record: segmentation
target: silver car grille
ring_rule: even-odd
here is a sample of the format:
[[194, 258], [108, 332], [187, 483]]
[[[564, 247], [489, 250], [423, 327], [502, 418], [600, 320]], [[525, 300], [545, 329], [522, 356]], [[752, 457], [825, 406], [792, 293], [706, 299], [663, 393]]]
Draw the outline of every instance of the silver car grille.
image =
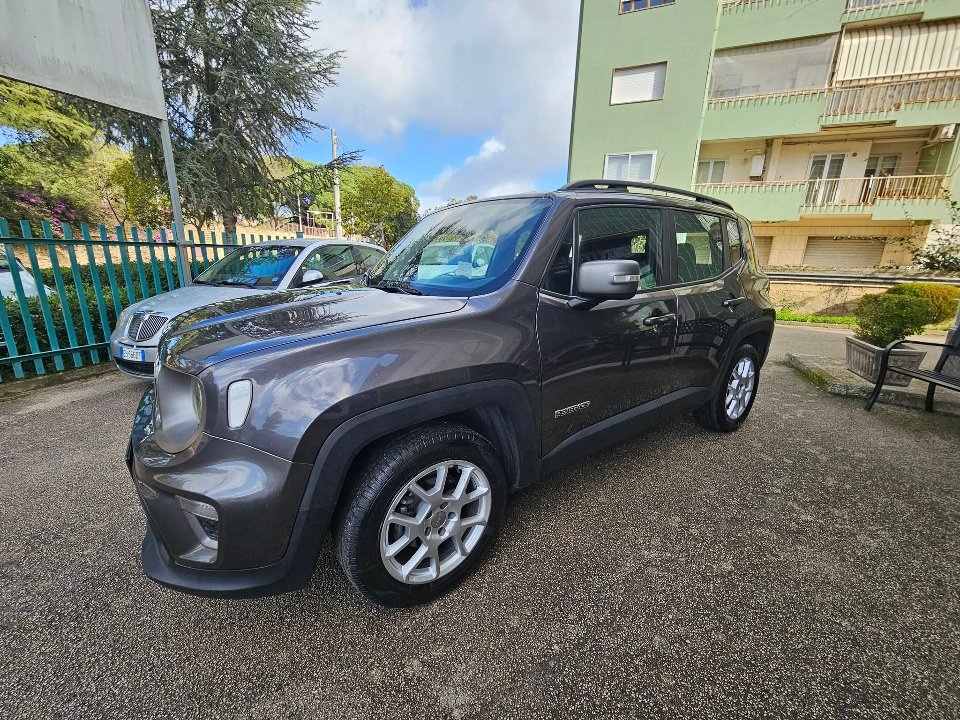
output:
[[134, 341], [142, 341], [154, 337], [168, 320], [167, 316], [156, 314], [137, 312], [132, 317], [127, 332], [128, 338]]

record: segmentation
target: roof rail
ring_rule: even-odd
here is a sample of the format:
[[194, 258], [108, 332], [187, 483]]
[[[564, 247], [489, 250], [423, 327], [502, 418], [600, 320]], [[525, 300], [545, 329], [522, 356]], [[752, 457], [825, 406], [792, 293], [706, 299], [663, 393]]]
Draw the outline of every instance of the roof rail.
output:
[[616, 190], [633, 188], [650, 190], [692, 198], [698, 201], [718, 205], [733, 210], [733, 206], [725, 201], [691, 191], [649, 183], [618, 180], [604, 180], [586, 180], [571, 182], [560, 188], [561, 191], [566, 191], [582, 189], [603, 189]]

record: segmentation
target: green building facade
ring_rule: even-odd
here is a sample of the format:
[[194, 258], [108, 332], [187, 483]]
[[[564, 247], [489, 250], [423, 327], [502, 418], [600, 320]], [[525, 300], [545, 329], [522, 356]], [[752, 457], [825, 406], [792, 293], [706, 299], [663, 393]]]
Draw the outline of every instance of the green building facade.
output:
[[925, 242], [932, 222], [949, 220], [947, 195], [960, 199], [958, 180], [960, 121], [960, 0], [588, 0], [582, 0], [579, 44], [569, 164], [569, 179], [605, 178], [638, 180], [693, 189], [727, 200], [753, 221], [762, 260], [771, 267], [870, 268], [899, 266], [910, 263], [910, 245]]

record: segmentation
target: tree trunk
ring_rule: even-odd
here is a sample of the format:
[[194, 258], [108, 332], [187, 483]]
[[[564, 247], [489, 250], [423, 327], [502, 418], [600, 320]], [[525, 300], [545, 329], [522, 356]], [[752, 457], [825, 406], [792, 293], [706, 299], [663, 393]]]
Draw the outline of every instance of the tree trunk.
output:
[[228, 239], [232, 239], [232, 236], [236, 234], [237, 222], [237, 214], [232, 212], [228, 212], [223, 214], [224, 229], [227, 235]]

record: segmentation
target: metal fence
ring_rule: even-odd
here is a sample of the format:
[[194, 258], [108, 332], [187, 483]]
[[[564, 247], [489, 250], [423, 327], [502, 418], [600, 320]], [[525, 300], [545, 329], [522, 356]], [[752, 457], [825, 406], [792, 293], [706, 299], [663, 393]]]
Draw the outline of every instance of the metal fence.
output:
[[[111, 232], [103, 225], [93, 228], [83, 223], [76, 229], [64, 223], [61, 238], [55, 237], [52, 223], [43, 221], [39, 238], [26, 220], [13, 224], [0, 217], [0, 366], [0, 382], [110, 361], [109, 337], [120, 313], [127, 305], [180, 287], [183, 283], [177, 264], [177, 248], [168, 229], [114, 227]], [[212, 233], [187, 231], [187, 243], [181, 246], [194, 275], [238, 246], [290, 236]]]

